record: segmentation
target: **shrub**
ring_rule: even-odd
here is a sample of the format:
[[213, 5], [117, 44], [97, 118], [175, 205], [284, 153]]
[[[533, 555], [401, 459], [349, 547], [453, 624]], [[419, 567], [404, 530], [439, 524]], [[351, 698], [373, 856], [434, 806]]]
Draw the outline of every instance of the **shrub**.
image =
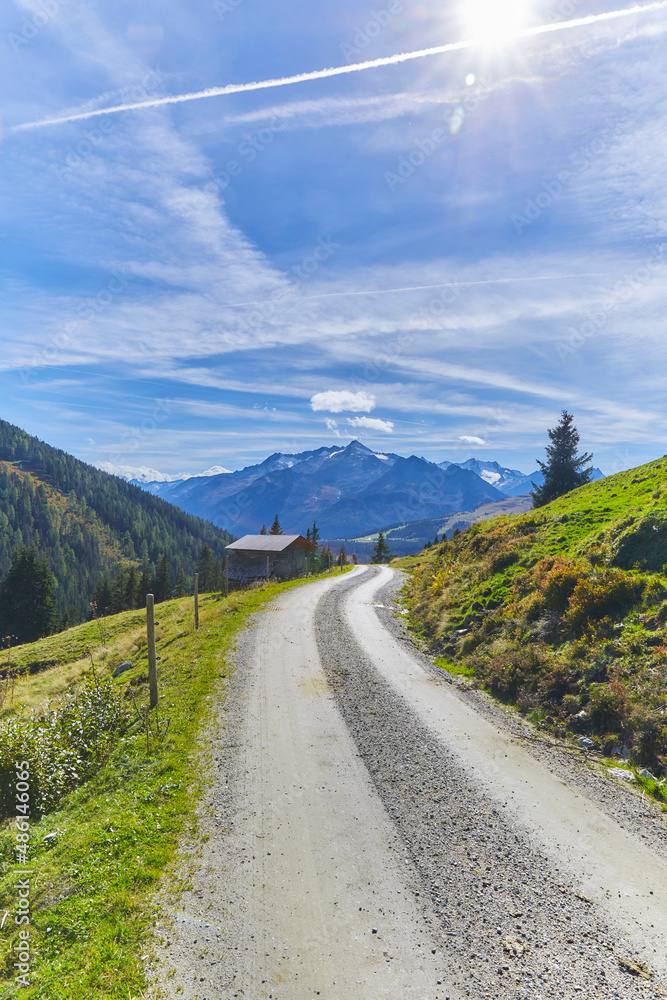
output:
[[[584, 577], [578, 581], [569, 599], [564, 621], [574, 634], [580, 634], [590, 631], [594, 623], [600, 622], [611, 615], [620, 615], [627, 611], [631, 605], [641, 597], [644, 581], [639, 578], [630, 576], [617, 569], [608, 569], [590, 577]], [[609, 620], [608, 625], [613, 625]]]
[[578, 586], [586, 577], [587, 567], [574, 561], [563, 558], [546, 558], [535, 569], [536, 581], [541, 591], [544, 604], [551, 609], [562, 614], [566, 609], [572, 595]]
[[87, 780], [104, 762], [128, 724], [128, 716], [120, 695], [113, 687], [109, 679], [101, 682], [90, 676], [77, 692], [66, 695], [58, 705], [48, 708], [40, 714], [10, 719], [0, 726], [0, 820], [15, 813], [14, 783], [17, 761], [28, 761], [30, 773], [31, 814], [38, 816], [55, 809], [65, 794]]
[[614, 731], [618, 732], [623, 730], [627, 722], [628, 710], [626, 691], [623, 685], [617, 680], [613, 680], [608, 683], [591, 683], [589, 690], [589, 703], [587, 707], [593, 726], [598, 730], [603, 732]]
[[520, 647], [498, 655], [489, 661], [480, 663], [479, 675], [485, 684], [495, 693], [507, 699], [515, 700], [521, 691], [524, 695], [537, 689], [538, 678], [544, 665], [544, 657], [533, 647]]

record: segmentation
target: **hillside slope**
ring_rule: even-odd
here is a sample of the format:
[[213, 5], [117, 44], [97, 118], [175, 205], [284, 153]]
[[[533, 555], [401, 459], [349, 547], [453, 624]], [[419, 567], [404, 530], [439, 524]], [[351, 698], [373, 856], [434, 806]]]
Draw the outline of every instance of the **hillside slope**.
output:
[[122, 480], [96, 469], [0, 420], [0, 581], [6, 573], [14, 550], [23, 545], [35, 545], [40, 555], [45, 556], [57, 580], [57, 606], [61, 620], [76, 621], [87, 615], [89, 602], [101, 577], [128, 565], [155, 564], [164, 550], [169, 553], [173, 577], [178, 563], [182, 561], [186, 575], [193, 574], [202, 545], [208, 544], [215, 556], [220, 558], [231, 536], [210, 524], [190, 515]]
[[408, 587], [412, 626], [424, 637], [431, 651], [496, 694], [563, 734], [568, 729], [590, 737], [604, 752], [629, 754], [661, 776], [667, 767], [667, 582], [662, 572], [667, 562], [667, 457], [645, 466], [588, 484], [543, 508], [516, 517], [475, 524], [448, 543], [439, 545], [404, 563], [415, 571]]

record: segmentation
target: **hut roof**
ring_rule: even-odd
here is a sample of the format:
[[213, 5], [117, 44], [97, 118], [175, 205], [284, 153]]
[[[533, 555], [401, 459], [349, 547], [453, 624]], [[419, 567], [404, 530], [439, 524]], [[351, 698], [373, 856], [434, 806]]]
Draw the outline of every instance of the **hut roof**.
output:
[[315, 552], [318, 547], [300, 535], [291, 535], [285, 534], [277, 535], [265, 534], [252, 535], [248, 534], [228, 545], [226, 549], [241, 552], [252, 552], [269, 554], [282, 552], [292, 548], [300, 548]]

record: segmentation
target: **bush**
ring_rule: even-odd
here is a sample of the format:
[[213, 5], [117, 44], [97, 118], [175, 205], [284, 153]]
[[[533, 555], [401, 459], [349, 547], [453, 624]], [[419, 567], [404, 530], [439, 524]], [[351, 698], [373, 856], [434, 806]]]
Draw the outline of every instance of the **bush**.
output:
[[519, 648], [495, 656], [489, 661], [480, 660], [476, 672], [491, 691], [507, 699], [515, 701], [520, 692], [525, 695], [536, 690], [538, 678], [544, 666], [544, 658], [534, 647], [517, 647]]
[[640, 598], [643, 590], [644, 581], [615, 569], [608, 569], [593, 576], [580, 579], [576, 585], [569, 599], [564, 621], [574, 634], [582, 634], [591, 630], [595, 622], [599, 623], [610, 616], [621, 615], [628, 610], [630, 606]]
[[561, 614], [565, 611], [572, 596], [579, 585], [586, 577], [587, 568], [575, 561], [562, 558], [557, 559], [547, 558], [536, 567], [536, 579], [541, 592], [543, 603], [549, 608]]
[[119, 737], [127, 729], [128, 716], [120, 695], [108, 680], [101, 682], [90, 676], [77, 692], [66, 695], [58, 705], [39, 714], [11, 719], [0, 726], [0, 820], [15, 814], [16, 808], [14, 789], [17, 762], [27, 761], [29, 765], [31, 815], [38, 817], [57, 807], [64, 795], [91, 777], [105, 761]]
[[623, 730], [627, 722], [628, 710], [627, 695], [624, 687], [619, 681], [613, 680], [606, 684], [591, 683], [589, 690], [589, 703], [587, 707], [594, 728], [599, 731], [608, 732], [618, 732]]

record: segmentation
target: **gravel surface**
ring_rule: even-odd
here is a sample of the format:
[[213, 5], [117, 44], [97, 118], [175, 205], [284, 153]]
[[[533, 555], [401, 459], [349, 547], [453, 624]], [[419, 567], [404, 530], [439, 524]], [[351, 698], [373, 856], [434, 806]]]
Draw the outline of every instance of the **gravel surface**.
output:
[[[637, 934], [626, 936], [614, 916], [614, 891], [602, 905], [583, 894], [569, 857], [560, 865], [522, 823], [520, 813], [491, 794], [458, 750], [440, 739], [379, 671], [368, 635], [354, 634], [348, 609], [366, 600], [356, 588], [387, 579], [388, 570], [370, 569], [288, 592], [261, 613], [239, 639], [234, 677], [210, 734], [212, 785], [200, 812], [203, 839], [194, 853], [185, 853], [192, 885], [174, 906], [166, 889], [151, 995], [190, 1000], [304, 1000], [320, 996], [325, 1000], [459, 1000], [463, 997], [544, 1000], [665, 997], [658, 977], [642, 978], [659, 964], [651, 946], [637, 947]], [[528, 757], [579, 791], [654, 851], [658, 871], [666, 856], [664, 817], [551, 742], [534, 742], [528, 729], [478, 692], [448, 680], [412, 642], [393, 601], [401, 581], [396, 574], [371, 600], [385, 628], [382, 652], [396, 641], [415, 663], [513, 741]]]
[[430, 674], [456, 686], [460, 699], [498, 727], [520, 740], [526, 752], [548, 766], [550, 770], [582, 790], [606, 814], [634, 836], [642, 840], [663, 857], [667, 857], [667, 815], [654, 800], [647, 798], [641, 790], [626, 783], [620, 784], [607, 776], [606, 771], [614, 763], [595, 754], [586, 753], [535, 728], [512, 710], [506, 709], [466, 681], [441, 670], [425, 652], [419, 639], [410, 632], [401, 613], [405, 608], [400, 596], [406, 579], [404, 573], [396, 573], [393, 579], [377, 593], [377, 603], [386, 605], [375, 609], [384, 626]]
[[[433, 932], [444, 936], [447, 967], [466, 996], [511, 998], [616, 997], [656, 997], [666, 995], [655, 980], [638, 977], [619, 964], [628, 960], [642, 962], [609, 926], [597, 907], [577, 895], [577, 885], [530, 842], [524, 830], [474, 783], [458, 758], [430, 733], [401, 698], [379, 674], [349, 628], [343, 609], [344, 597], [363, 581], [351, 580], [322, 598], [315, 615], [320, 657], [350, 731], [388, 813], [401, 837], [406, 871], [410, 871], [414, 889], [430, 906]], [[377, 608], [386, 625], [407, 640], [402, 626], [387, 609]], [[576, 762], [562, 760], [569, 781], [577, 781], [584, 769]], [[483, 710], [502, 726], [510, 725], [505, 715], [486, 703]], [[614, 808], [632, 828], [631, 811], [618, 801]], [[466, 691], [466, 698], [482, 708], [481, 699]], [[377, 603], [388, 603], [388, 592], [377, 596]], [[585, 792], [594, 779], [586, 773]], [[601, 796], [608, 803], [613, 796], [611, 792]], [[545, 755], [531, 747], [538, 757]]]

